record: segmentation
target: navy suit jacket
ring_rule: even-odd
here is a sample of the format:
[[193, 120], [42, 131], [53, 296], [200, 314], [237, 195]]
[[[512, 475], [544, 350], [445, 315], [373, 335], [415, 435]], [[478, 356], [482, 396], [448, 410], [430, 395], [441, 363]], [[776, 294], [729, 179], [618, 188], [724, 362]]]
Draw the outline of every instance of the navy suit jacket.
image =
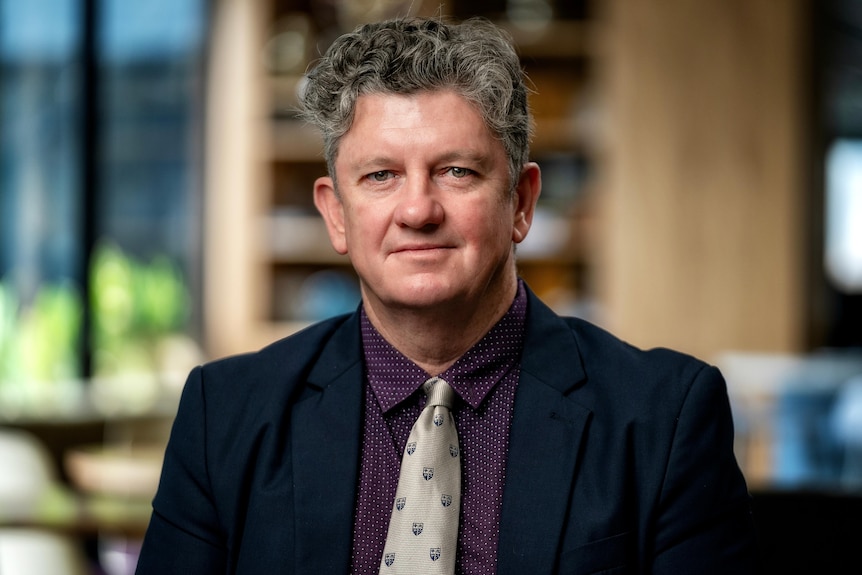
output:
[[[753, 530], [747, 489], [732, 452], [733, 428], [725, 384], [718, 370], [690, 357], [667, 350], [639, 351], [583, 320], [559, 317], [530, 293], [525, 343], [510, 440], [498, 552], [498, 574], [742, 574], [754, 572]], [[188, 378], [166, 452], [161, 480], [136, 573], [143, 575], [232, 573], [253, 574], [346, 574], [349, 570], [362, 429], [364, 373], [358, 313], [323, 322], [255, 353], [217, 361], [194, 369]]]

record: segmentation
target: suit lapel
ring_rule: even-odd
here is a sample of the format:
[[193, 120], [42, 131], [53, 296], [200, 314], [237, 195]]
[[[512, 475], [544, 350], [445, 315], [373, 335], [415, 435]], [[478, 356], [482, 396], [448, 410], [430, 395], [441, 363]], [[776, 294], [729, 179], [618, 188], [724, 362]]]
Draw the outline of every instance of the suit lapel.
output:
[[296, 402], [291, 415], [296, 521], [296, 537], [295, 560], [302, 572], [317, 573], [347, 572], [349, 566], [352, 538], [354, 506], [361, 442], [363, 375], [357, 315], [333, 335], [311, 372], [305, 394]]
[[498, 552], [498, 573], [506, 575], [533, 572], [552, 572], [556, 563], [559, 542], [568, 511], [568, 504], [575, 475], [578, 455], [591, 412], [571, 399], [568, 395], [586, 379], [570, 327], [531, 294], [528, 312], [528, 325], [510, 440]]

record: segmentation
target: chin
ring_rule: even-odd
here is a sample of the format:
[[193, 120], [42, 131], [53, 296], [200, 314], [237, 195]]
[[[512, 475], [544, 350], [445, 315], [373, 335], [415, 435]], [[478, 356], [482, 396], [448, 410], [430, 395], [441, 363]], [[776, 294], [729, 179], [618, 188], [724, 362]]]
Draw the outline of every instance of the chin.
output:
[[390, 305], [406, 308], [428, 308], [446, 304], [457, 299], [459, 291], [450, 285], [442, 285], [438, 282], [426, 280], [410, 281], [403, 285], [395, 286], [389, 293], [390, 297], [386, 298]]

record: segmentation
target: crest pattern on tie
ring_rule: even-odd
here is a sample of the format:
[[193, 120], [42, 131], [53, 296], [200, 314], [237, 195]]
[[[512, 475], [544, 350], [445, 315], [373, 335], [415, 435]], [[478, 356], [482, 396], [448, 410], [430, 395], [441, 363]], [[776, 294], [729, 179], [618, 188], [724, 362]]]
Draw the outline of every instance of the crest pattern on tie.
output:
[[381, 575], [454, 574], [461, 498], [461, 473], [460, 450], [455, 423], [451, 411], [456, 393], [446, 381], [433, 376], [422, 385], [428, 401], [412, 429], [403, 455], [395, 501], [392, 509], [388, 533], [380, 568]]

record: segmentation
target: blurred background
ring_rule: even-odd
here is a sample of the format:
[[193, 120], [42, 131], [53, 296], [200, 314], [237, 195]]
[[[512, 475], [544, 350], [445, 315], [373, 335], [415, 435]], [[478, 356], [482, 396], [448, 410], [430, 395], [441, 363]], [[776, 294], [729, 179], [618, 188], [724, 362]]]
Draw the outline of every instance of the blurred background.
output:
[[296, 96], [303, 74], [334, 37], [367, 21], [400, 14], [484, 15], [510, 30], [535, 89], [530, 101], [538, 121], [532, 156], [543, 168], [544, 187], [534, 227], [519, 252], [520, 274], [554, 309], [594, 321], [640, 347], [671, 346], [719, 365], [727, 379], [737, 431], [736, 452], [752, 491], [767, 573], [858, 572], [862, 562], [853, 545], [862, 533], [862, 3], [857, 0], [451, 0], [0, 0], [0, 574], [131, 573], [158, 479], [164, 445], [185, 376], [192, 366], [215, 357], [252, 350], [321, 318], [353, 309], [359, 300], [356, 278], [346, 261], [333, 252], [311, 202], [311, 183], [325, 172], [319, 137], [295, 117]]

